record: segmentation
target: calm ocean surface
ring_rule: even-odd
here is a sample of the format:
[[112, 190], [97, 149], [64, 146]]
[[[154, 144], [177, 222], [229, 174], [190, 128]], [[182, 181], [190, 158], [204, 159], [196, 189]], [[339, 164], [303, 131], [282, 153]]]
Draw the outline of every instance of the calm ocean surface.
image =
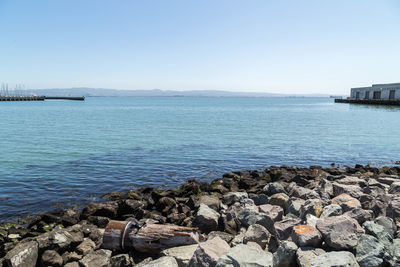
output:
[[0, 102], [0, 221], [27, 214], [50, 210], [61, 204], [68, 205], [85, 204], [108, 192], [127, 190], [145, 185], [160, 186], [175, 186], [191, 178], [209, 181], [228, 171], [249, 168], [260, 169], [270, 165], [327, 166], [332, 163], [351, 165], [374, 162], [379, 165], [392, 164], [396, 160], [400, 160], [400, 108], [393, 107], [334, 104], [333, 99], [319, 98], [179, 98], [87, 98], [85, 102], [63, 101], [28, 102]]

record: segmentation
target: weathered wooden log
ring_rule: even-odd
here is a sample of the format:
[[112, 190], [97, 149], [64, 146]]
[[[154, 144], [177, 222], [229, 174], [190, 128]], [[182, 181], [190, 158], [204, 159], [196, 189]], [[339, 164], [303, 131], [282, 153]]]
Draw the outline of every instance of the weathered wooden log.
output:
[[142, 227], [138, 228], [134, 222], [126, 221], [110, 221], [105, 229], [103, 236], [103, 242], [102, 247], [106, 249], [120, 250], [129, 249], [134, 249], [141, 252], [157, 253], [164, 249], [179, 246], [199, 243], [199, 234], [196, 228], [184, 227], [173, 225], [147, 224]]

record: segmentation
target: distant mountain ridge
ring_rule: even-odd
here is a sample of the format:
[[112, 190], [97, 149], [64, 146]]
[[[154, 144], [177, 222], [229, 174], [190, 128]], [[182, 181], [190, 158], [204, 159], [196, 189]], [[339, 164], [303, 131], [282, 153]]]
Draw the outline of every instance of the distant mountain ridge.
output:
[[329, 94], [282, 94], [270, 93], [248, 92], [235, 92], [219, 90], [195, 90], [187, 91], [165, 90], [156, 89], [150, 90], [119, 90], [115, 89], [93, 88], [80, 87], [78, 88], [65, 88], [43, 89], [29, 89], [28, 92], [38, 95], [53, 96], [82, 96], [91, 97], [89, 96], [98, 97], [329, 97]]

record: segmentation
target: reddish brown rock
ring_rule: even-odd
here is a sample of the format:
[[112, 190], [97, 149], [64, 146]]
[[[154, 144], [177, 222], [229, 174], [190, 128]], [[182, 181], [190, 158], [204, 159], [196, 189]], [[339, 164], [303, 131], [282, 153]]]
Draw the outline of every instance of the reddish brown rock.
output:
[[320, 245], [322, 237], [320, 232], [314, 227], [310, 225], [297, 225], [293, 227], [292, 238], [293, 242], [295, 242], [299, 247], [308, 246], [318, 247]]

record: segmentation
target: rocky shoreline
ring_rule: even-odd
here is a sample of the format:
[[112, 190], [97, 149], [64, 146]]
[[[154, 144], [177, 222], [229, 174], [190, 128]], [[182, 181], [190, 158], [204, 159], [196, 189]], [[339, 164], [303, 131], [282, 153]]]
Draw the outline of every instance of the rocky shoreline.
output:
[[[81, 209], [56, 210], [41, 215], [27, 225], [19, 225], [8, 223], [0, 225], [0, 267], [11, 266], [65, 266], [69, 267], [138, 266], [144, 267], [159, 266], [332, 266], [400, 266], [400, 167], [385, 167], [379, 168], [357, 165], [355, 167], [335, 168], [324, 168], [317, 166], [302, 168], [285, 166], [268, 168], [262, 171], [248, 170], [228, 173], [210, 183], [191, 180], [176, 189], [159, 189], [146, 187], [125, 192], [115, 192], [104, 195], [105, 202], [92, 203]], [[196, 227], [201, 237], [201, 243], [170, 248], [157, 253], [146, 253], [130, 250], [110, 250], [102, 248], [104, 229], [111, 220], [130, 221]]]

